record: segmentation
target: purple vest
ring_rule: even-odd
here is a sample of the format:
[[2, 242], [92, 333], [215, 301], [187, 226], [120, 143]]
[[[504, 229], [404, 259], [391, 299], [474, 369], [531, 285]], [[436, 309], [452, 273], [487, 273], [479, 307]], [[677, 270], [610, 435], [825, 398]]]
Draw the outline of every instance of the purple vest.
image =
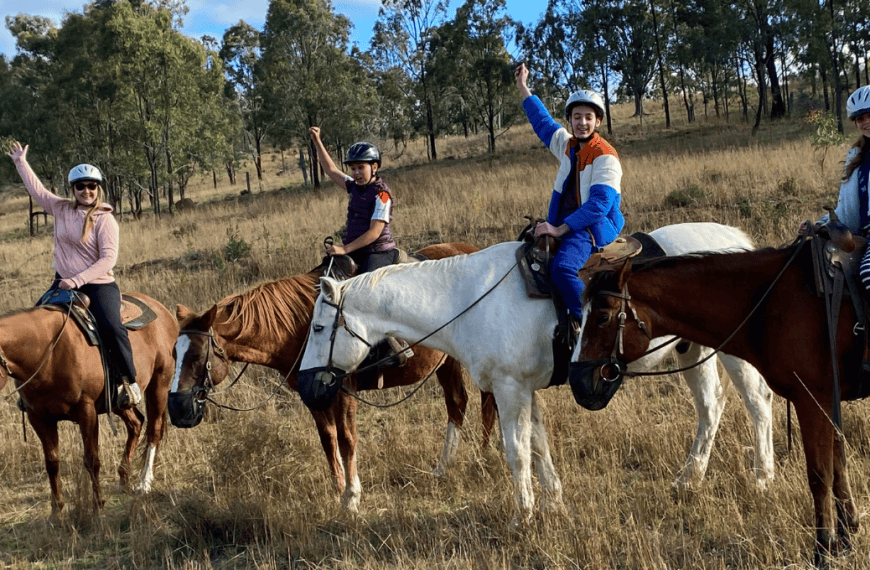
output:
[[[391, 191], [379, 176], [374, 182], [360, 187], [352, 179], [346, 182], [349, 198], [346, 230], [342, 240], [345, 245], [352, 242], [369, 230], [378, 195], [382, 192], [389, 194], [391, 199], [389, 219], [391, 222], [393, 205]], [[372, 243], [361, 250], [367, 253], [394, 250], [396, 245], [392, 238], [388, 221], [380, 236]]]

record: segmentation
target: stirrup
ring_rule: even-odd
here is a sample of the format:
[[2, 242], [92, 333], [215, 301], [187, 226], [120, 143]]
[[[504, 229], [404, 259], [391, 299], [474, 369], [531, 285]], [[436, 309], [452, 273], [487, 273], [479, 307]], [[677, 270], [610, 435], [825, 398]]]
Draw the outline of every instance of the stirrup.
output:
[[413, 351], [409, 346], [407, 342], [390, 336], [387, 340], [391, 348], [395, 354], [393, 357], [386, 361], [386, 364], [391, 367], [400, 367], [405, 365], [408, 359], [414, 355]]
[[142, 400], [141, 392], [138, 385], [134, 382], [128, 383], [124, 377], [118, 389], [118, 393], [116, 402], [119, 407], [128, 408], [137, 406]]

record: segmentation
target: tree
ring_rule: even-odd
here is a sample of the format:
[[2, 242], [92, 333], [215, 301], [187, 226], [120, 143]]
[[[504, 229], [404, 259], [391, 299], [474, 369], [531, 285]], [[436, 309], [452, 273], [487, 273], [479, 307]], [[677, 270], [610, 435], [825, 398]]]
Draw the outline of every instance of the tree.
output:
[[255, 163], [258, 179], [262, 180], [262, 142], [274, 124], [266, 110], [260, 76], [262, 72], [259, 64], [262, 52], [260, 44], [260, 33], [244, 21], [241, 21], [228, 29], [224, 34], [219, 56], [224, 63], [227, 80], [225, 88], [225, 96], [230, 103], [229, 105], [241, 119], [244, 126], [244, 132]]
[[510, 58], [505, 46], [515, 23], [503, 14], [506, 0], [467, 0], [457, 11], [455, 19], [440, 28], [430, 75], [445, 86], [452, 86], [462, 107], [483, 124], [487, 130], [489, 152], [495, 153], [496, 131], [509, 127], [516, 113], [516, 95], [513, 86], [513, 72]]
[[425, 116], [426, 134], [428, 138], [428, 147], [431, 160], [437, 160], [435, 117], [433, 112], [435, 94], [429, 79], [429, 73], [434, 55], [435, 33], [439, 26], [445, 21], [447, 10], [447, 0], [385, 0], [379, 12], [378, 20], [375, 25], [372, 49], [373, 54], [383, 69], [398, 67], [403, 70], [419, 89], [419, 96]]
[[[308, 135], [308, 127], [323, 126], [324, 141], [343, 148], [353, 139], [375, 127], [371, 119], [376, 109], [374, 87], [361, 66], [347, 52], [350, 22], [343, 16], [334, 14], [327, 0], [272, 0], [261, 37], [262, 55], [262, 83], [270, 117], [275, 126], [274, 139], [277, 144], [287, 146], [294, 144], [308, 145], [310, 164], [316, 164], [315, 153]], [[319, 171], [314, 167], [312, 174], [316, 187], [320, 184]]]

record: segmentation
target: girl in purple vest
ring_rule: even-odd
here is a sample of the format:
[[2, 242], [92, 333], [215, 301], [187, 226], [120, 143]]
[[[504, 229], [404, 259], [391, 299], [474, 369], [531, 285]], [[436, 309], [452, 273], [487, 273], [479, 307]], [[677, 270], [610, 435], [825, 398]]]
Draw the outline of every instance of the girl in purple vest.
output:
[[346, 188], [349, 196], [346, 230], [342, 237], [343, 245], [328, 247], [327, 254], [349, 255], [357, 265], [360, 273], [370, 271], [395, 263], [399, 253], [390, 231], [393, 204], [390, 190], [377, 173], [381, 163], [380, 154], [376, 146], [366, 142], [355, 143], [349, 148], [344, 163], [350, 168], [350, 177], [340, 170], [331, 159], [320, 137], [320, 127], [310, 127], [309, 132], [316, 148], [319, 163], [328, 176], [337, 184]]

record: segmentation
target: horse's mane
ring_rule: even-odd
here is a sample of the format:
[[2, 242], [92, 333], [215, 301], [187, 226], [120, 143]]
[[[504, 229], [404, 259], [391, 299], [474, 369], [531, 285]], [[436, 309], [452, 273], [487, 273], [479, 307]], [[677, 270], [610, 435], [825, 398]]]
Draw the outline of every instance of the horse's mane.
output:
[[373, 290], [378, 284], [383, 279], [394, 274], [403, 272], [413, 268], [416, 270], [424, 266], [434, 266], [439, 273], [443, 273], [450, 272], [454, 266], [464, 261], [469, 255], [459, 255], [450, 257], [434, 260], [403, 264], [396, 264], [383, 267], [375, 271], [364, 273], [349, 280], [338, 283], [335, 290], [340, 297], [349, 291]]
[[[769, 253], [792, 249], [794, 244], [783, 248], [774, 248], [770, 247], [756, 250], [746, 249], [735, 249], [697, 252], [673, 256], [661, 256], [632, 262], [631, 271], [634, 274], [656, 269], [669, 269], [690, 260], [700, 260], [707, 259], [714, 263], [724, 260], [726, 256], [737, 254], [752, 254]], [[618, 269], [608, 269], [593, 274], [586, 289], [591, 291], [595, 291], [614, 287], [611, 283], [618, 275]]]
[[298, 275], [261, 285], [242, 293], [228, 296], [217, 304], [218, 308], [223, 309], [227, 314], [227, 323], [239, 319], [241, 327], [240, 335], [248, 334], [257, 335], [264, 331], [285, 329], [292, 334], [296, 334], [299, 323], [306, 323], [310, 318], [313, 306], [319, 292], [318, 281], [321, 271], [315, 270], [310, 273]]

